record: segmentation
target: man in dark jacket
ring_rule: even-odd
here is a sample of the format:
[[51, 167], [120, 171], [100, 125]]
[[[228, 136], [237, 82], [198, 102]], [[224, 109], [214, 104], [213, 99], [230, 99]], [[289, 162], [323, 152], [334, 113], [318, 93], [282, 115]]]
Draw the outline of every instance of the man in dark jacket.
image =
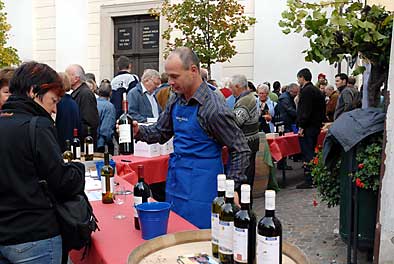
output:
[[280, 95], [278, 102], [277, 109], [279, 111], [281, 120], [284, 122], [285, 130], [285, 132], [293, 132], [292, 127], [291, 125], [296, 123], [297, 112], [296, 107], [294, 100], [295, 96], [297, 95], [299, 91], [299, 87], [297, 84], [293, 83], [288, 86], [288, 87], [286, 91]]
[[353, 87], [349, 87], [348, 84], [348, 77], [345, 73], [340, 73], [335, 76], [335, 84], [340, 94], [339, 95], [335, 110], [334, 116], [334, 120], [336, 120], [342, 113], [350, 111], [360, 106], [360, 95], [357, 89]]
[[88, 127], [90, 127], [92, 132], [92, 136], [96, 147], [97, 141], [97, 130], [99, 123], [99, 116], [97, 108], [97, 102], [94, 94], [89, 88], [85, 82], [85, 73], [82, 67], [79, 65], [74, 64], [67, 67], [66, 71], [70, 78], [71, 83], [71, 87], [73, 91], [71, 95], [78, 105], [80, 110], [81, 124], [81, 133], [78, 135], [82, 143], [84, 139], [88, 133]]
[[116, 119], [118, 119], [123, 112], [122, 107], [122, 103], [123, 93], [128, 94], [131, 89], [135, 87], [140, 81], [139, 77], [135, 74], [132, 74], [132, 64], [128, 57], [124, 56], [120, 56], [117, 60], [116, 63], [119, 70], [115, 77], [111, 80], [112, 92], [110, 102], [115, 106], [116, 110]]
[[297, 124], [299, 128], [299, 133], [301, 150], [303, 155], [304, 163], [305, 182], [296, 186], [301, 189], [307, 188], [312, 188], [312, 179], [310, 169], [307, 165], [314, 157], [314, 149], [316, 145], [318, 136], [323, 122], [325, 118], [325, 99], [320, 90], [311, 83], [312, 75], [309, 69], [305, 68], [298, 72], [297, 77], [301, 88], [297, 112]]

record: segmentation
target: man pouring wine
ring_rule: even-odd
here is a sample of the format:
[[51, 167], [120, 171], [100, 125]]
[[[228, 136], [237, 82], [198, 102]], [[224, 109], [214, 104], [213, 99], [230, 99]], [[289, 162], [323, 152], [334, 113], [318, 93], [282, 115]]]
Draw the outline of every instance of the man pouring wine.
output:
[[170, 54], [165, 62], [165, 70], [169, 78], [168, 82], [176, 93], [170, 98], [166, 108], [159, 117], [157, 123], [150, 126], [138, 126], [137, 122], [133, 123], [135, 139], [151, 143], [164, 143], [174, 136], [174, 152], [170, 157], [168, 173], [166, 183], [166, 201], [172, 203], [174, 211], [195, 225], [200, 228], [210, 228], [211, 220], [210, 208], [212, 201], [216, 195], [217, 185], [216, 180], [217, 174], [223, 173], [223, 167], [221, 155], [223, 146], [227, 146], [232, 156], [228, 172], [228, 178], [235, 180], [235, 189], [239, 190], [241, 183], [247, 181], [244, 172], [249, 163], [250, 150], [242, 132], [235, 123], [234, 116], [218, 97], [200, 77], [200, 63], [198, 57], [190, 48], [182, 47], [176, 49]]

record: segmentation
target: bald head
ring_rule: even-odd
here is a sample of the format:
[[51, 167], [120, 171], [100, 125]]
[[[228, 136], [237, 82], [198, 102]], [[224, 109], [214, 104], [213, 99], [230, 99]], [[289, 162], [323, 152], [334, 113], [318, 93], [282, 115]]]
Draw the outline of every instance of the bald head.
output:
[[181, 47], [176, 49], [170, 53], [165, 62], [165, 71], [167, 74], [169, 79], [168, 82], [172, 87], [176, 93], [184, 95], [187, 100], [191, 97], [202, 83], [202, 79], [200, 75], [200, 63], [198, 58], [194, 52], [189, 48], [185, 47]]
[[81, 65], [76, 64], [72, 64], [66, 68], [66, 73], [69, 75], [71, 84], [71, 88], [74, 90], [78, 88], [82, 83], [86, 81], [85, 72]]
[[178, 56], [181, 61], [184, 69], [187, 70], [193, 65], [195, 65], [200, 71], [200, 61], [198, 57], [195, 52], [191, 49], [187, 47], [180, 47], [178, 48], [177, 48], [173, 51], [170, 54], [168, 58], [169, 58], [172, 56]]

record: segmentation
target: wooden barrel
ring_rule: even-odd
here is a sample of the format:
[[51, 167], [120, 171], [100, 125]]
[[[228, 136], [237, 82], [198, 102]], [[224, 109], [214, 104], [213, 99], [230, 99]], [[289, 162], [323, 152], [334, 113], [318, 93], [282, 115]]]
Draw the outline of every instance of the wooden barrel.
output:
[[263, 197], [266, 189], [267, 187], [270, 169], [265, 159], [263, 158], [265, 157], [264, 153], [265, 151], [269, 151], [269, 149], [266, 149], [268, 146], [265, 134], [264, 132], [259, 132], [259, 150], [256, 154], [255, 169], [255, 176], [253, 188], [253, 197], [256, 198]]
[[[138, 247], [132, 251], [128, 258], [128, 264], [172, 264], [177, 263], [178, 256], [187, 255], [205, 252], [209, 254], [211, 251], [211, 230], [209, 229], [202, 230], [188, 231], [164, 235], [148, 241]], [[310, 263], [308, 259], [300, 249], [293, 245], [284, 241], [282, 249], [282, 264], [308, 264]]]

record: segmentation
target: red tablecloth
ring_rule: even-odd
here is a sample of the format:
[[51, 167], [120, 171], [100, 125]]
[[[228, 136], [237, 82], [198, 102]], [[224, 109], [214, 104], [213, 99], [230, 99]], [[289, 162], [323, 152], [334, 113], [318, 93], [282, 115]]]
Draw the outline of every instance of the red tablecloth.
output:
[[[114, 161], [115, 159], [116, 165], [117, 175], [123, 178], [130, 183], [134, 184], [138, 181], [137, 170], [138, 165], [144, 165], [144, 179], [147, 184], [152, 184], [162, 182], [164, 182], [166, 179], [168, 169], [168, 165], [169, 155], [163, 155], [156, 157], [148, 158], [144, 157], [140, 157], [132, 155], [121, 155], [119, 156], [113, 156]], [[132, 162], [126, 162], [130, 160]]]
[[277, 161], [281, 160], [284, 156], [285, 157], [296, 154], [301, 152], [300, 144], [299, 143], [298, 134], [291, 133], [287, 133], [283, 136], [282, 136], [274, 138], [267, 138], [267, 139], [272, 157]]
[[[156, 157], [149, 158], [145, 157], [141, 157], [132, 155], [122, 155], [118, 156], [113, 156], [112, 158], [116, 163], [116, 167], [117, 175], [121, 177], [130, 183], [134, 184], [138, 181], [137, 168], [140, 164], [144, 165], [144, 179], [147, 184], [152, 184], [162, 182], [164, 182], [166, 179], [168, 169], [168, 165], [169, 155], [163, 155]], [[223, 164], [227, 164], [228, 157], [229, 155], [226, 146], [222, 148], [222, 158]]]
[[322, 148], [323, 146], [324, 140], [326, 136], [327, 132], [327, 130], [323, 131], [325, 130], [321, 130], [320, 134], [319, 134], [317, 142], [317, 146], [318, 148]]
[[[296, 154], [301, 153], [301, 149], [300, 147], [298, 134], [290, 133], [286, 133], [285, 136], [278, 137], [274, 138], [267, 138], [267, 139], [272, 157], [277, 161], [278, 161], [285, 157]], [[327, 132], [322, 130], [319, 135], [318, 138], [317, 143], [317, 147], [321, 148], [323, 145], [324, 140]]]
[[[141, 238], [141, 231], [134, 229], [134, 216], [132, 206], [132, 195], [126, 195], [126, 200], [123, 205], [109, 204], [104, 204], [100, 201], [92, 202], [94, 212], [99, 222], [100, 231], [94, 233], [92, 239], [92, 246], [88, 256], [82, 261], [80, 261], [83, 251], [71, 251], [71, 257], [73, 264], [84, 263], [89, 263], [93, 264], [106, 263], [112, 264], [123, 263], [127, 263], [128, 256], [133, 249], [146, 241]], [[198, 230], [195, 226], [176, 214], [172, 212], [170, 214], [168, 228], [168, 233], [172, 233], [189, 230]], [[132, 191], [132, 186], [124, 180], [117, 178], [118, 181], [128, 189]], [[117, 220], [112, 217], [120, 212], [128, 217], [122, 220]]]

